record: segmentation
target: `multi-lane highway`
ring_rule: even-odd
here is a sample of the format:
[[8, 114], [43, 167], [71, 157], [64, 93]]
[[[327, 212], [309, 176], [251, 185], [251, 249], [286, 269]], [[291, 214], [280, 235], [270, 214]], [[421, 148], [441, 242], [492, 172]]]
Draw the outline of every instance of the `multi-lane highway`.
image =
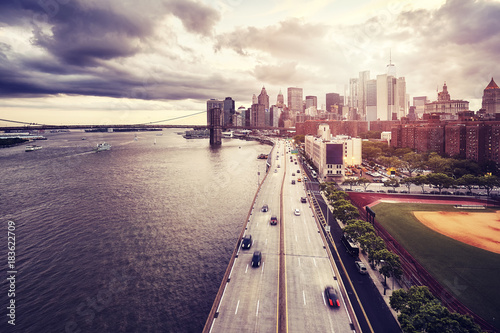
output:
[[[306, 197], [304, 182], [298, 180], [304, 175], [295, 155], [290, 152], [291, 145], [282, 140], [275, 145], [271, 158], [271, 167], [260, 189], [246, 226], [245, 235], [252, 235], [252, 247], [246, 250], [239, 248], [221, 298], [214, 319], [209, 318], [207, 322], [210, 332], [352, 332], [354, 326], [347, 310], [347, 299], [343, 299], [342, 284], [337, 279], [336, 275], [308, 201], [301, 203], [301, 197]], [[326, 286], [333, 286], [339, 299], [340, 307], [329, 307], [324, 292]], [[252, 267], [251, 262], [254, 251], [261, 251], [262, 261], [260, 267]], [[275, 216], [279, 219], [277, 225], [270, 225], [271, 216]], [[268, 211], [262, 212], [263, 205], [268, 205]]]

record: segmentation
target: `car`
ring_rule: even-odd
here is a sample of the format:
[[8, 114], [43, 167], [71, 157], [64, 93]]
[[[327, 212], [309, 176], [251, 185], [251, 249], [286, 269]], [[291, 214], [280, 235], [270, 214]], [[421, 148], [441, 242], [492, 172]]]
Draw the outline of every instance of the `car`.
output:
[[301, 178], [297, 178], [299, 179], [296, 181], [301, 182]]
[[363, 262], [359, 261], [355, 261], [355, 264], [357, 269], [360, 274], [367, 274], [368, 272], [366, 267]]
[[250, 248], [252, 244], [252, 236], [250, 235], [245, 235], [242, 240], [242, 244], [241, 245], [242, 249], [250, 249]]
[[277, 173], [277, 169], [275, 169], [274, 172]]
[[295, 173], [292, 173], [292, 176], [295, 176]]
[[377, 190], [377, 193], [387, 193], [383, 190]]
[[259, 267], [261, 265], [262, 255], [260, 251], [254, 251], [252, 258], [252, 259], [251, 263], [252, 267]]
[[301, 203], [306, 203], [307, 201], [306, 197], [301, 197]]
[[365, 191], [368, 193], [373, 193], [376, 191], [372, 190], [369, 189]]
[[270, 224], [272, 225], [276, 225], [278, 221], [277, 216], [273, 215], [274, 216], [271, 216], [270, 220]]
[[267, 204], [264, 204], [261, 209], [262, 212], [267, 212], [269, 209]]
[[297, 164], [297, 162], [294, 163]]
[[297, 207], [294, 212], [294, 213], [296, 216], [300, 216], [300, 211]]
[[300, 169], [299, 170], [298, 168], [297, 173], [300, 173]]
[[280, 165], [278, 163], [277, 168], [280, 168]]
[[325, 297], [327, 304], [331, 307], [340, 307], [340, 302], [337, 296], [337, 294], [335, 288], [331, 286], [327, 286], [325, 289], [324, 294], [325, 292]]
[[307, 177], [305, 175], [303, 178], [304, 181], [307, 181]]
[[295, 180], [293, 180], [292, 179], [291, 184], [295, 184]]

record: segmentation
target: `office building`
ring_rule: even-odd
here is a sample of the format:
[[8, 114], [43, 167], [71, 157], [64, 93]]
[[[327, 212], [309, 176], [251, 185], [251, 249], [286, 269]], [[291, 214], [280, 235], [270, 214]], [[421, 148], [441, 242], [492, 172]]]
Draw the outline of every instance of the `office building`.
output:
[[263, 87], [257, 99], [258, 100], [258, 104], [260, 104], [264, 105], [264, 109], [268, 111], [267, 112], [269, 111], [269, 97], [265, 88], [266, 87]]
[[303, 92], [302, 88], [289, 87], [287, 92], [288, 104], [288, 108], [290, 113], [291, 119], [295, 119], [296, 115], [299, 113], [303, 112]]
[[446, 83], [444, 83], [442, 92], [438, 92], [438, 100], [433, 102], [427, 103], [425, 105], [425, 114], [435, 114], [439, 113], [444, 114], [451, 114], [453, 117], [453, 119], [458, 119], [458, 113], [460, 112], [469, 111], [469, 102], [462, 100], [451, 100], [449, 92], [448, 92]]
[[484, 90], [482, 100], [482, 109], [484, 109], [486, 113], [492, 115], [496, 114], [500, 114], [500, 89], [492, 78], [489, 84]]
[[226, 97], [223, 104], [223, 118], [224, 116], [223, 122], [224, 126], [228, 126], [232, 125], [233, 116], [235, 113], [235, 101], [230, 97]]

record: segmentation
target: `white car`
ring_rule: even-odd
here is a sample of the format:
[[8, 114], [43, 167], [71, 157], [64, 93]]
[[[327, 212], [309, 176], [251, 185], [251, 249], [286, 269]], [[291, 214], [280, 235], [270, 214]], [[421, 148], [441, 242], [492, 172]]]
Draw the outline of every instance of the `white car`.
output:
[[297, 207], [297, 209], [295, 209], [294, 213], [296, 216], [300, 216], [300, 211]]

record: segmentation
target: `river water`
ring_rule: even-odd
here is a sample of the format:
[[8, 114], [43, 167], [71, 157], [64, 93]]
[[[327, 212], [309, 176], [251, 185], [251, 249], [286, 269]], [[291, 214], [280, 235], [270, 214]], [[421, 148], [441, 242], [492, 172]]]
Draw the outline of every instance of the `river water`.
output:
[[[172, 129], [161, 132], [119, 133], [88, 133], [80, 132], [47, 134], [48, 140], [38, 142], [44, 149], [24, 153], [24, 145], [0, 150], [0, 212], [2, 267], [2, 288], [0, 292], [0, 332], [85, 332], [201, 332], [259, 183], [265, 171], [265, 160], [255, 159], [261, 153], [268, 153], [271, 148], [256, 142], [225, 138], [220, 148], [210, 148], [207, 139], [186, 140]], [[16, 271], [15, 297], [8, 297], [7, 269], [7, 224], [9, 220], [15, 223], [16, 249], [15, 267]], [[15, 326], [8, 324], [7, 309], [10, 299], [15, 299]], [[112, 145], [111, 150], [97, 153], [91, 151], [92, 146], [104, 140]]]

